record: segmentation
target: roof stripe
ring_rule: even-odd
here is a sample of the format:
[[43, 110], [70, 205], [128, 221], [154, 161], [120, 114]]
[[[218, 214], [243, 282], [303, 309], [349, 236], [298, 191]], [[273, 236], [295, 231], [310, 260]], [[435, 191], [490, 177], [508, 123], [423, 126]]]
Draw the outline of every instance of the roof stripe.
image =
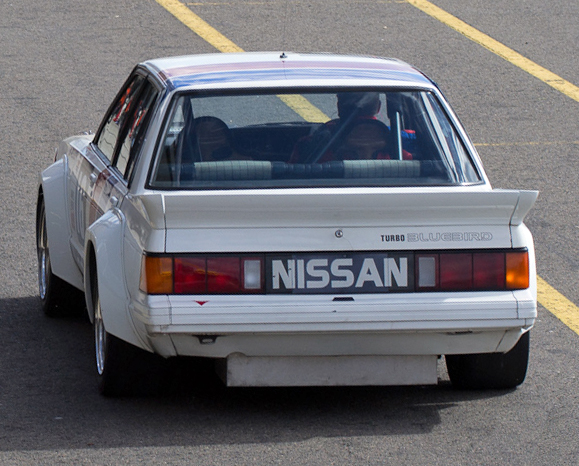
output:
[[189, 66], [159, 70], [159, 75], [175, 88], [195, 85], [216, 84], [230, 82], [240, 82], [258, 80], [267, 80], [271, 81], [286, 80], [345, 79], [403, 81], [410, 84], [431, 86], [431, 82], [426, 77], [404, 63], [389, 62], [384, 64], [374, 64], [346, 62], [310, 62], [278, 63], [267, 61], [269, 62], [237, 63], [232, 63], [213, 65]]

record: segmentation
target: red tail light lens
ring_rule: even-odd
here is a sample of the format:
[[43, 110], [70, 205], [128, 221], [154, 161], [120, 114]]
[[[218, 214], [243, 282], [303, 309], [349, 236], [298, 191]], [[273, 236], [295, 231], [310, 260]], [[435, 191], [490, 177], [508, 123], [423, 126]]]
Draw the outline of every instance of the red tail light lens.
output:
[[174, 258], [174, 288], [176, 294], [200, 294], [205, 293], [207, 285], [206, 263], [206, 259], [202, 258]]
[[479, 289], [502, 289], [505, 285], [505, 253], [475, 253], [473, 256], [473, 281]]
[[441, 289], [464, 290], [468, 290], [473, 288], [472, 254], [439, 254], [440, 280], [440, 285]]
[[239, 293], [241, 290], [241, 273], [240, 258], [231, 257], [224, 257], [220, 258], [211, 258], [207, 260], [207, 293]]

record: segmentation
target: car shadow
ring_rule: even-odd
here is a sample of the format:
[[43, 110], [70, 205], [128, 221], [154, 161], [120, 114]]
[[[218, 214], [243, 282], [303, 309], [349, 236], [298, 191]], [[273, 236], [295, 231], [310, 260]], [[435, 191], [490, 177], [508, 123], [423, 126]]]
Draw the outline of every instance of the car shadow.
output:
[[442, 367], [439, 385], [411, 387], [326, 387], [304, 388], [226, 388], [209, 372], [190, 359], [168, 361], [162, 393], [153, 395], [118, 398], [105, 398], [97, 394], [93, 349], [93, 330], [86, 317], [80, 313], [56, 319], [43, 316], [36, 297], [0, 299], [0, 340], [3, 344], [0, 360], [0, 451], [154, 446], [292, 442], [318, 437], [409, 435], [428, 433], [442, 422], [443, 412], [459, 403], [477, 399], [510, 396], [507, 391], [457, 391], [452, 388]]

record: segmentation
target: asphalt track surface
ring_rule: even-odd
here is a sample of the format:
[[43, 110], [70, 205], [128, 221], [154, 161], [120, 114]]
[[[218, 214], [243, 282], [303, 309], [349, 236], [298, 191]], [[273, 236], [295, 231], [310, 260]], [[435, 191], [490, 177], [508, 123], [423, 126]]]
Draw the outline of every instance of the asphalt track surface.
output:
[[[51, 162], [58, 140], [95, 127], [133, 65], [147, 58], [216, 51], [212, 45], [191, 31], [155, 0], [94, 0], [90, 2], [9, 0], [0, 4], [0, 394], [0, 465], [56, 464], [285, 465], [371, 464], [470, 465], [578, 464], [579, 456], [578, 362], [579, 336], [542, 305], [532, 339], [530, 370], [524, 385], [513, 391], [462, 392], [451, 389], [442, 364], [439, 386], [406, 388], [266, 389], [193, 391], [177, 377], [166, 395], [112, 400], [96, 395], [91, 326], [81, 318], [48, 319], [41, 315], [37, 300], [34, 224], [37, 174]], [[579, 103], [405, 1], [212, 1], [187, 2], [186, 6], [242, 50], [324, 51], [398, 57], [415, 65], [438, 82], [476, 144], [494, 187], [541, 190], [540, 198], [526, 221], [535, 236], [539, 275], [569, 301], [571, 312], [579, 303], [578, 197]], [[433, 0], [438, 7], [574, 85], [579, 87], [579, 4], [574, 1], [546, 2], [537, 0], [485, 1]]]

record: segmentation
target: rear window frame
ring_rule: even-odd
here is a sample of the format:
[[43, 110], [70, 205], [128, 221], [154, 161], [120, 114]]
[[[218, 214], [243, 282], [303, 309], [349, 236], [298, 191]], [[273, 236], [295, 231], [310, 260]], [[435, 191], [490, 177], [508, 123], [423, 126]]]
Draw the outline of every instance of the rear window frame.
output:
[[[435, 88], [416, 86], [323, 86], [313, 86], [271, 87], [265, 86], [260, 88], [250, 87], [242, 87], [211, 89], [193, 89], [189, 88], [175, 91], [169, 96], [170, 101], [167, 105], [151, 159], [144, 189], [163, 191], [213, 191], [279, 189], [322, 189], [333, 188], [342, 189], [362, 187], [369, 188], [402, 188], [459, 187], [478, 186], [487, 184], [485, 172], [479, 157], [474, 153], [467, 134], [458, 118], [450, 108], [443, 95]], [[338, 92], [377, 92], [381, 93], [396, 92], [409, 92], [428, 93], [434, 98], [457, 137], [476, 175], [479, 180], [470, 182], [426, 184], [375, 184], [345, 184], [325, 185], [321, 183], [316, 185], [312, 184], [306, 185], [297, 183], [284, 185], [280, 179], [274, 180], [277, 184], [270, 186], [228, 186], [224, 185], [214, 186], [165, 186], [153, 183], [157, 165], [161, 157], [165, 140], [178, 105], [179, 98], [189, 96], [193, 98], [239, 96], [247, 95], [251, 96], [266, 95], [275, 96], [279, 95], [324, 94], [334, 94]], [[314, 124], [304, 120], [303, 124]], [[300, 121], [296, 119], [296, 124]]]

